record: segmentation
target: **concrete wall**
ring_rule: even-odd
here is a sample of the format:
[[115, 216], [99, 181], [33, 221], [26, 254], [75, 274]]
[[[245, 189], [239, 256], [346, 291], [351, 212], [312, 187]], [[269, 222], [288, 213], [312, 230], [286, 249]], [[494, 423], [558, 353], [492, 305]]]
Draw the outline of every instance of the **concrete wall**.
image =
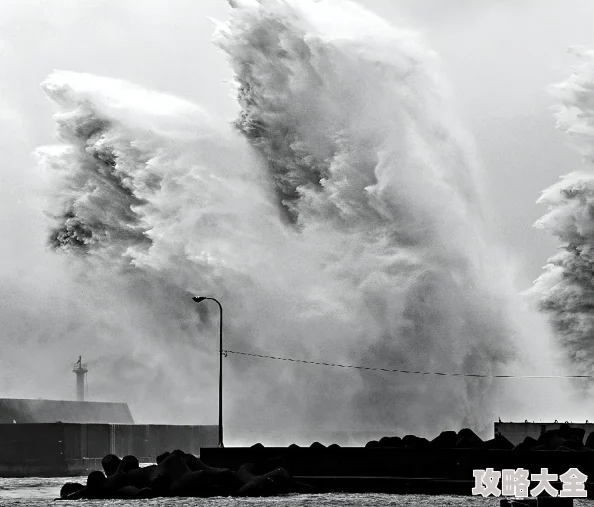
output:
[[208, 465], [236, 469], [242, 464], [248, 462], [258, 462], [274, 458], [296, 476], [303, 477], [385, 477], [434, 478], [462, 480], [471, 480], [475, 469], [493, 468], [497, 470], [524, 468], [533, 473], [540, 473], [542, 467], [548, 467], [549, 473], [562, 474], [573, 466], [590, 477], [594, 477], [594, 451], [512, 451], [481, 449], [418, 449], [396, 448], [353, 448], [343, 447], [334, 449], [290, 448], [264, 448], [260, 449], [232, 448], [203, 448], [201, 459]]
[[[516, 445], [523, 441], [526, 436], [530, 436], [536, 439], [546, 431], [559, 428], [561, 423], [558, 422], [554, 423], [547, 422], [543, 423], [529, 422], [496, 422], [494, 425], [494, 431], [495, 435], [500, 434], [506, 437], [511, 442]], [[590, 432], [594, 431], [594, 423], [569, 423], [571, 427], [577, 428], [581, 428], [585, 430], [586, 438]]]
[[[63, 451], [64, 429], [62, 425], [56, 424], [31, 425], [9, 424], [0, 424], [0, 477], [43, 476], [64, 475], [67, 469], [65, 457]], [[36, 430], [32, 431], [32, 426], [36, 426]]]
[[218, 426], [133, 425], [85, 424], [56, 424], [0, 424], [0, 477], [37, 476], [59, 476], [84, 474], [96, 468], [102, 457], [111, 453], [121, 456], [133, 454], [142, 462], [155, 462], [158, 454], [178, 448], [200, 456], [201, 447], [213, 447], [217, 445]]

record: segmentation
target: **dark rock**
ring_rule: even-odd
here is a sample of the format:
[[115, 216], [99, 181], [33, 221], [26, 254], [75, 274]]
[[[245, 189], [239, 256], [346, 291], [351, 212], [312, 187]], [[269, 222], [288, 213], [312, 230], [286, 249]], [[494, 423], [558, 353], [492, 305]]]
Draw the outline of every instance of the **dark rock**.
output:
[[141, 491], [145, 489], [151, 489], [142, 493], [142, 495], [150, 493], [151, 497], [167, 495], [172, 482], [179, 477], [190, 470], [185, 463], [183, 458], [176, 454], [173, 457], [169, 452], [167, 455], [158, 465], [152, 465], [140, 468], [137, 459], [131, 456], [123, 459], [118, 471], [107, 480], [106, 487], [110, 495], [115, 495], [117, 491], [127, 486], [132, 486]]
[[148, 499], [155, 498], [156, 496], [155, 492], [150, 488], [146, 487], [148, 488], [143, 488], [139, 490], [136, 499]]
[[220, 496], [220, 493], [216, 479], [213, 475], [203, 469], [199, 471], [193, 471], [189, 472], [172, 484], [170, 491], [171, 496], [194, 497]]
[[514, 445], [504, 436], [499, 434], [492, 439], [485, 441], [484, 444], [485, 448], [489, 449], [504, 450], [510, 450], [514, 448]]
[[134, 486], [129, 485], [121, 488], [113, 494], [110, 498], [117, 499], [149, 499], [154, 498], [157, 496], [153, 490], [149, 488], [138, 488]]
[[185, 462], [184, 457], [177, 454], [172, 453], [159, 464], [158, 468], [164, 471], [165, 475], [168, 477], [172, 484], [179, 480], [183, 476], [191, 471]]
[[244, 483], [251, 478], [256, 475], [260, 475], [269, 471], [274, 468], [268, 468], [268, 460], [257, 461], [245, 462], [240, 466], [237, 472], [241, 479]]
[[104, 485], [105, 495], [109, 498], [113, 498], [119, 490], [129, 485], [128, 472], [139, 469], [139, 463], [137, 457], [130, 455], [126, 455], [121, 461], [115, 473], [107, 477]]
[[157, 465], [158, 465], [172, 453], [166, 451], [166, 452], [163, 453], [157, 456], [156, 461]]
[[[311, 493], [315, 491], [311, 486], [295, 481], [287, 469], [284, 457], [278, 456], [252, 463], [243, 464], [238, 472], [210, 467], [193, 455], [185, 453], [179, 449], [169, 453], [164, 453], [159, 460], [159, 464], [140, 468], [137, 458], [130, 455], [120, 459], [114, 455], [109, 455], [104, 458], [103, 465], [109, 476], [99, 471], [90, 472], [86, 486], [75, 483], [65, 483], [60, 493], [62, 499], [126, 499], [153, 498], [157, 496], [184, 496], [201, 497], [238, 495], [243, 496], [266, 496], [290, 493]], [[318, 443], [313, 443], [314, 448], [326, 448]], [[332, 445], [331, 449], [340, 449], [339, 445]], [[117, 462], [117, 470], [113, 470]]]
[[[251, 476], [244, 486], [239, 489], [236, 494], [238, 496], [259, 497], [257, 496], [270, 496], [295, 492], [298, 488], [291, 476], [285, 469], [279, 468], [266, 474], [259, 476]], [[243, 473], [240, 467], [238, 474], [243, 475], [242, 479], [249, 477], [249, 472], [244, 468]]]
[[117, 491], [122, 488], [128, 485], [127, 472], [126, 470], [119, 467], [117, 471], [106, 479], [104, 486], [105, 496], [109, 498], [113, 498]]
[[127, 483], [142, 490], [148, 488], [157, 496], [162, 496], [167, 494], [172, 482], [163, 468], [159, 465], [153, 465], [129, 471], [126, 476]]
[[226, 496], [234, 495], [245, 483], [240, 478], [236, 472], [228, 469], [217, 469], [210, 472], [217, 484], [220, 492], [219, 495]]
[[380, 439], [379, 444], [380, 447], [400, 448], [405, 446], [404, 445], [402, 439], [399, 437], [384, 437]]
[[106, 476], [108, 477], [114, 474], [118, 468], [122, 460], [117, 456], [113, 454], [108, 454], [103, 458], [101, 463]]
[[521, 443], [517, 445], [512, 449], [514, 452], [523, 451], [529, 451], [533, 449], [537, 446], [537, 441], [533, 437], [527, 436]]
[[86, 489], [86, 493], [85, 497], [91, 499], [100, 499], [105, 498], [106, 494], [105, 487], [107, 479], [103, 472], [99, 471], [93, 471], [88, 475], [87, 480]]
[[577, 441], [583, 444], [585, 435], [585, 429], [581, 428], [572, 428], [573, 432], [573, 435], [569, 439]]
[[559, 430], [548, 430], [539, 436], [537, 442], [539, 446], [544, 446], [545, 449], [550, 450], [554, 450], [563, 444], [564, 439], [561, 435]]
[[573, 430], [569, 424], [568, 423], [564, 423], [562, 424], [561, 424], [558, 430], [557, 429], [559, 435], [564, 439], [570, 439], [573, 435]]
[[564, 423], [559, 426], [558, 433], [564, 440], [573, 440], [577, 442], [583, 443], [584, 438], [585, 434], [585, 430], [581, 428], [575, 428], [571, 427], [568, 423]]
[[134, 499], [138, 498], [138, 496], [141, 490], [133, 486], [124, 486], [115, 492], [112, 498], [119, 499]]
[[294, 481], [294, 491], [292, 492], [299, 494], [312, 494], [317, 492], [316, 488], [308, 484], [298, 481]]
[[582, 441], [574, 439], [567, 439], [562, 442], [561, 447], [563, 447], [574, 450], [581, 450], [584, 446], [582, 442]]
[[378, 441], [374, 440], [373, 440], [371, 441], [370, 441], [365, 444], [365, 448], [369, 448], [378, 447], [380, 446]]
[[517, 445], [512, 449], [512, 452], [524, 452], [529, 451], [532, 449], [523, 444], [525, 443], [521, 443]]
[[317, 442], [313, 442], [310, 446], [310, 449], [318, 451], [321, 451], [326, 449], [326, 446], [325, 446], [319, 442], [315, 441]]
[[257, 443], [249, 447], [253, 450], [261, 450], [265, 449], [265, 446], [261, 443]]
[[261, 475], [269, 472], [278, 468], [283, 468], [288, 469], [288, 465], [285, 458], [282, 456], [274, 456], [264, 460], [260, 460], [255, 463], [254, 462], [253, 473], [257, 475]]
[[454, 431], [443, 431], [435, 438], [430, 442], [432, 448], [437, 448], [441, 449], [448, 448], [455, 448], [458, 437], [457, 433]]
[[243, 463], [239, 468], [237, 473], [239, 477], [243, 482], [245, 484], [254, 478], [257, 474], [255, 472], [257, 466], [253, 463]]
[[334, 443], [328, 446], [329, 451], [330, 450], [337, 450], [341, 448], [339, 444]]
[[126, 474], [126, 478], [127, 484], [135, 487], [141, 489], [145, 487], [149, 487], [150, 478], [151, 474], [157, 470], [157, 465], [151, 465], [146, 467], [131, 470]]
[[238, 473], [229, 469], [210, 468], [205, 470], [206, 474], [204, 478], [210, 481], [216, 482], [220, 495], [225, 496], [233, 495], [241, 487], [246, 483], [239, 477]]
[[296, 444], [292, 443], [294, 444], [289, 445], [288, 448], [289, 449], [291, 450], [300, 449], [300, 446]]
[[88, 487], [84, 486], [82, 488], [72, 492], [65, 496], [60, 498], [62, 500], [77, 500], [84, 499], [88, 498], [87, 493], [87, 488]]
[[402, 443], [404, 447], [409, 448], [413, 448], [418, 449], [425, 448], [429, 447], [430, 444], [427, 438], [419, 437], [412, 435], [407, 435], [402, 438]]
[[590, 449], [594, 449], [594, 431], [590, 432], [586, 440], [585, 446], [589, 448]]
[[235, 494], [241, 487], [245, 485], [245, 481], [241, 480], [238, 474], [228, 469], [217, 469], [211, 468], [196, 471], [192, 471], [182, 477], [171, 486], [170, 493], [174, 496], [208, 497], [217, 496], [229, 496]]
[[459, 431], [457, 435], [456, 448], [484, 448], [484, 443], [472, 430], [468, 428], [464, 428]]
[[139, 468], [139, 461], [134, 455], [128, 455], [123, 457], [120, 464], [117, 469], [126, 472]]
[[191, 454], [185, 454], [183, 458], [182, 458], [187, 467], [192, 471], [198, 471], [203, 470], [211, 468], [203, 463], [200, 459], [195, 456]]
[[401, 438], [397, 436], [392, 436], [394, 437], [390, 437], [390, 442], [389, 440], [390, 447], [395, 448], [402, 448], [405, 446], [404, 445]]
[[85, 486], [79, 483], [70, 482], [66, 482], [62, 487], [60, 490], [60, 497], [63, 498], [67, 497], [67, 496], [79, 491], [85, 488]]

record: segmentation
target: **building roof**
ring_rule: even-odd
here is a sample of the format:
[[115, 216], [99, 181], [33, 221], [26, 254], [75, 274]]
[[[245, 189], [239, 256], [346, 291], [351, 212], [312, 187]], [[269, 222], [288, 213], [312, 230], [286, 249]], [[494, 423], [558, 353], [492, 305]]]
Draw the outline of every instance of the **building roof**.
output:
[[126, 403], [48, 400], [38, 399], [0, 399], [0, 423], [53, 423], [57, 422], [72, 423], [134, 424], [131, 413]]

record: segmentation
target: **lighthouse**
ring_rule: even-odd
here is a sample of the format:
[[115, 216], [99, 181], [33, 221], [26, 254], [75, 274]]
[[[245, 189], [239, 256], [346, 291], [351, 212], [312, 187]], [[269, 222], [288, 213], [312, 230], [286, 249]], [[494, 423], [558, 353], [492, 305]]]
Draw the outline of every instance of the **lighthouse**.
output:
[[76, 375], [76, 387], [77, 401], [84, 401], [85, 393], [85, 378], [88, 371], [87, 365], [82, 363], [82, 356], [79, 356], [79, 360], [75, 363], [73, 371]]

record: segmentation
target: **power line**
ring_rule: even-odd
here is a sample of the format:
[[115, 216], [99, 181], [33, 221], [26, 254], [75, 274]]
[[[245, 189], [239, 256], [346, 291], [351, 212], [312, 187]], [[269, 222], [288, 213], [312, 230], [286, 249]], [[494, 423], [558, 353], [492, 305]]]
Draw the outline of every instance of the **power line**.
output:
[[530, 379], [593, 379], [594, 375], [501, 375], [475, 374], [419, 371], [396, 369], [381, 368], [333, 363], [320, 362], [258, 354], [228, 350], [223, 350], [224, 355], [233, 354], [252, 357], [299, 363], [318, 365], [332, 367], [348, 368], [362, 370], [409, 374], [459, 377], [490, 378]]

